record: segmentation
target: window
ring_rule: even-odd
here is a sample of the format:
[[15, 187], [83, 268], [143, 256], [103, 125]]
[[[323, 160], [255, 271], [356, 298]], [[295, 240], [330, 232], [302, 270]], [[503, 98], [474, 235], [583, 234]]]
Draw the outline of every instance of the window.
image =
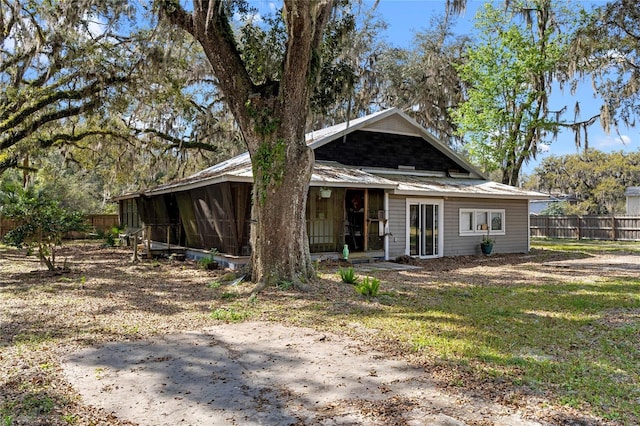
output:
[[480, 234], [505, 235], [505, 230], [504, 222], [505, 218], [505, 210], [501, 209], [492, 210], [478, 209], [459, 209], [459, 225], [460, 235], [478, 235]]

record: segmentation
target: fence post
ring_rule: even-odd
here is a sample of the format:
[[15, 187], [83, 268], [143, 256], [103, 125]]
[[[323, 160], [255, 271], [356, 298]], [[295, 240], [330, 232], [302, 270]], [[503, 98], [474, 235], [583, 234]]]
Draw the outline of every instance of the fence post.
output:
[[611, 220], [612, 220], [611, 229], [611, 237], [612, 241], [616, 241], [617, 240], [616, 229], [616, 220], [615, 216], [612, 215]]
[[550, 223], [549, 225], [550, 218], [551, 217], [547, 216], [545, 218], [545, 236], [548, 238], [550, 234]]
[[578, 232], [577, 239], [580, 240], [581, 238], [581, 227], [582, 217], [578, 215], [576, 215], [577, 225], [577, 234]]
[[146, 226], [146, 231], [145, 229], [146, 237], [146, 241], [145, 239], [147, 252], [146, 255], [147, 259], [152, 259], [153, 257], [151, 250], [151, 226]]

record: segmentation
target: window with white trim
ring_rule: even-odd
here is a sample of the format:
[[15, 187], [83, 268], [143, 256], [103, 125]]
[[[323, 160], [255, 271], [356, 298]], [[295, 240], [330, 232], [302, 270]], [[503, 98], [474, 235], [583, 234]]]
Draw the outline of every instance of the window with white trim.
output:
[[459, 231], [461, 236], [468, 235], [505, 235], [505, 209], [459, 209]]

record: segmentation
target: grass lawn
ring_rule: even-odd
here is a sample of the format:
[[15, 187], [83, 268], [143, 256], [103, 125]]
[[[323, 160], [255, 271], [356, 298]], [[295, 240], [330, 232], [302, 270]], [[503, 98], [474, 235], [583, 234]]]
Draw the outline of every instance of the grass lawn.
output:
[[[640, 269], [628, 271], [593, 268], [561, 268], [544, 265], [549, 260], [619, 254], [640, 253], [640, 243], [590, 241], [534, 240], [531, 257], [494, 258], [496, 263], [481, 258], [443, 259], [423, 263], [434, 271], [380, 272], [371, 274], [384, 281], [377, 302], [366, 305], [334, 302], [334, 307], [318, 306], [318, 315], [310, 314], [306, 325], [327, 322], [352, 324], [352, 329], [377, 330], [370, 338], [388, 347], [396, 345], [398, 351], [434, 369], [434, 377], [447, 385], [492, 394], [505, 402], [517, 404], [519, 400], [538, 396], [552, 403], [593, 413], [602, 419], [624, 424], [640, 424]], [[331, 279], [331, 272], [323, 278]]]
[[210, 326], [220, 321], [269, 320], [347, 334], [371, 344], [375, 348], [424, 366], [438, 385], [452, 392], [482, 397], [519, 408], [533, 418], [561, 424], [582, 419], [583, 424], [640, 424], [640, 270], [558, 265], [551, 262], [640, 253], [639, 243], [534, 240], [532, 253], [525, 255], [472, 256], [421, 261], [422, 270], [356, 272], [361, 279], [367, 275], [381, 280], [379, 295], [365, 298], [340, 280], [335, 263], [320, 264], [319, 278], [309, 293], [296, 292], [285, 283], [251, 298], [251, 284], [231, 285], [223, 280], [222, 273], [199, 270], [196, 263], [161, 260], [128, 265], [128, 252], [83, 246], [68, 249], [72, 273], [61, 275], [29, 272], [37, 267], [37, 262], [12, 249], [0, 246], [0, 303], [3, 307], [0, 341], [0, 394], [7, 395], [0, 403], [0, 426], [27, 423], [49, 418], [55, 424], [116, 424], [119, 420], [85, 406], [60, 375], [57, 356], [75, 348], [113, 340], [135, 339]]
[[534, 248], [568, 252], [581, 252], [589, 254], [602, 254], [607, 253], [612, 254], [621, 253], [640, 254], [640, 242], [632, 241], [610, 241], [590, 240], [558, 239], [534, 238], [532, 241], [532, 247]]

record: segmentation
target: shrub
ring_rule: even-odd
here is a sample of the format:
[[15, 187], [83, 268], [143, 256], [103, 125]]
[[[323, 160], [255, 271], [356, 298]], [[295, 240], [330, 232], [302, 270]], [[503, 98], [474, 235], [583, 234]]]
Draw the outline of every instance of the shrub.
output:
[[339, 274], [343, 283], [352, 284], [356, 284], [358, 280], [353, 268], [349, 267], [350, 268], [342, 268], [339, 270]]
[[74, 211], [61, 207], [59, 202], [44, 190], [31, 187], [25, 189], [18, 185], [9, 184], [0, 189], [0, 212], [3, 216], [18, 220], [20, 224], [15, 228], [7, 233], [4, 238], [5, 242], [19, 248], [26, 246], [28, 251], [36, 249], [40, 259], [47, 267], [51, 271], [55, 270], [55, 246], [61, 244], [63, 234], [73, 231], [82, 231], [87, 229], [85, 218], [80, 212]]
[[106, 231], [104, 231], [102, 236], [103, 240], [103, 247], [113, 247], [117, 245], [119, 236], [124, 229], [116, 226], [115, 226], [110, 229]]
[[380, 280], [376, 278], [370, 277], [365, 277], [362, 282], [356, 285], [355, 290], [359, 293], [365, 296], [369, 297], [373, 297], [377, 296], [379, 290], [380, 284]]

